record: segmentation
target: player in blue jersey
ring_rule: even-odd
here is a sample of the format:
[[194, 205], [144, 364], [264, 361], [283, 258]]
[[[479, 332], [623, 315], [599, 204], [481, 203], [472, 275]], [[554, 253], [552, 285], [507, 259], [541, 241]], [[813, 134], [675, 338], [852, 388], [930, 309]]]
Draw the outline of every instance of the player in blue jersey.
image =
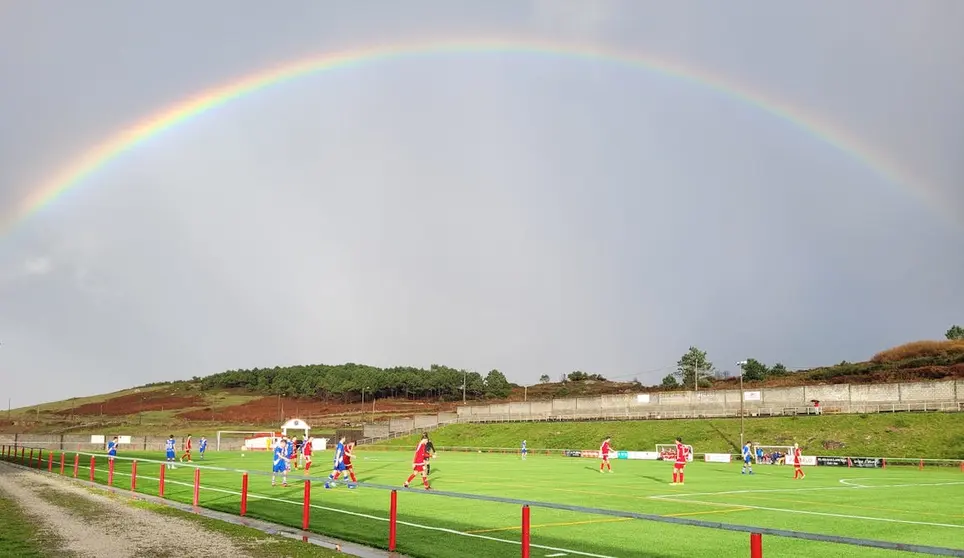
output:
[[[330, 489], [333, 486], [335, 486], [334, 481], [340, 474], [346, 470], [344, 462], [345, 446], [346, 436], [341, 436], [336, 446], [333, 464], [333, 469], [324, 485], [326, 489]], [[353, 487], [349, 483], [349, 488]]]
[[205, 437], [202, 436], [199, 441], [199, 448], [198, 448], [201, 461], [204, 460], [204, 456], [208, 443]]
[[287, 468], [289, 472], [291, 470], [292, 462], [295, 458], [294, 449], [294, 444], [293, 439], [288, 439], [285, 445], [285, 455], [287, 459]]
[[165, 445], [166, 453], [167, 469], [174, 469], [174, 462], [176, 458], [176, 439], [174, 435], [170, 435], [169, 439], [167, 440]]
[[273, 451], [272, 486], [276, 486], [276, 477], [279, 472], [282, 476], [282, 486], [287, 488], [287, 473], [288, 469], [287, 450], [287, 438], [282, 438], [275, 446]]
[[527, 456], [527, 441], [523, 440], [521, 444], [521, 456], [522, 460], [526, 460]]
[[117, 454], [118, 441], [118, 437], [115, 436], [112, 440], [108, 442], [107, 451], [108, 457], [108, 461], [113, 461]]
[[743, 466], [741, 474], [746, 474], [749, 470], [749, 474], [753, 474], [752, 466], [753, 454], [751, 447], [751, 442], [748, 440], [742, 448]]

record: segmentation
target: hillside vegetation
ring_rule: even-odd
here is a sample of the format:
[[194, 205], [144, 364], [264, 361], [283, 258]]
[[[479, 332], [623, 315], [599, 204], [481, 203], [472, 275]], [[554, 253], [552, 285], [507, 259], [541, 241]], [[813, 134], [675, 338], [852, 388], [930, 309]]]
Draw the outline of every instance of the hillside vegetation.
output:
[[[950, 459], [964, 459], [964, 413], [929, 413], [922, 414], [833, 415], [800, 417], [755, 418], [744, 421], [746, 440], [765, 445], [789, 445], [799, 443], [805, 454]], [[443, 427], [429, 434], [438, 447], [515, 448], [525, 439], [530, 449], [597, 449], [605, 436], [612, 436], [613, 447], [622, 450], [653, 451], [656, 444], [672, 443], [678, 435], [697, 452], [740, 453], [740, 423], [739, 419], [714, 420], [668, 420], [632, 422], [595, 422], [476, 424], [460, 424]], [[419, 435], [385, 441], [378, 446], [414, 447]]]
[[[437, 365], [425, 369], [410, 367], [381, 368], [351, 363], [340, 365], [317, 365], [229, 371], [187, 381], [158, 383], [104, 395], [73, 399], [16, 410], [0, 419], [0, 431], [72, 433], [124, 429], [147, 433], [225, 425], [239, 428], [275, 428], [286, 418], [297, 416], [325, 428], [357, 427], [364, 422], [392, 417], [454, 410], [463, 398], [462, 381], [466, 381], [464, 396], [469, 402], [517, 401], [687, 389], [694, 379], [690, 366], [699, 367], [701, 389], [737, 389], [738, 378], [714, 379], [708, 372], [713, 370], [704, 353], [693, 347], [678, 363], [678, 371], [658, 386], [645, 386], [636, 381], [612, 382], [598, 375], [575, 370], [554, 383], [545, 375], [539, 384], [526, 387], [510, 384], [498, 369], [484, 374]], [[941, 341], [918, 341], [880, 352], [864, 363], [850, 363], [793, 372], [778, 364], [768, 367], [752, 359], [744, 370], [746, 387], [786, 386], [829, 383], [875, 383], [964, 378], [964, 338]]]

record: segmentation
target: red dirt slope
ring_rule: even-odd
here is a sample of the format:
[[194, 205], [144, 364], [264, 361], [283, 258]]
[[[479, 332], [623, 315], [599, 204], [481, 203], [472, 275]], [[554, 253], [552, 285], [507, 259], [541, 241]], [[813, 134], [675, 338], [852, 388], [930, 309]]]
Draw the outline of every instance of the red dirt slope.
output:
[[146, 391], [142, 393], [137, 393], [111, 398], [99, 403], [90, 403], [57, 412], [57, 414], [64, 416], [73, 415], [96, 415], [123, 416], [150, 411], [174, 410], [200, 406], [205, 404], [204, 400], [196, 395], [173, 395], [164, 391]]

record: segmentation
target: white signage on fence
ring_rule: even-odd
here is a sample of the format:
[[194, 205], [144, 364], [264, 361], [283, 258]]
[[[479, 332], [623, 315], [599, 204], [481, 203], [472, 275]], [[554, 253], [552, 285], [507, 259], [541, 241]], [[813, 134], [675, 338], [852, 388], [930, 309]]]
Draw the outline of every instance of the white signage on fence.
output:
[[121, 444], [131, 444], [131, 436], [118, 436], [118, 443]]
[[704, 457], [705, 462], [728, 463], [732, 461], [732, 457], [731, 454], [711, 453], [706, 453]]
[[[817, 466], [816, 456], [800, 456], [800, 466]], [[785, 463], [789, 465], [793, 465], [794, 459], [792, 455], [786, 457]]]
[[646, 452], [628, 451], [627, 454], [627, 459], [634, 460], [659, 460], [659, 452]]
[[101, 444], [105, 443], [105, 436], [103, 435], [91, 435], [91, 439], [90, 443], [93, 444]]
[[760, 391], [745, 391], [744, 394], [744, 401], [759, 401], [763, 398]]
[[649, 403], [650, 401], [650, 395], [648, 394], [637, 394], [637, 402], [640, 403]]

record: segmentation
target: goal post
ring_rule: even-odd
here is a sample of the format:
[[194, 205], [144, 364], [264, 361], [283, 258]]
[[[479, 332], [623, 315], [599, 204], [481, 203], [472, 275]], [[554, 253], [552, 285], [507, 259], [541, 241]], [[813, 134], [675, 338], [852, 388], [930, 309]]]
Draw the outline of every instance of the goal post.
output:
[[[756, 464], [784, 464], [788, 463], [787, 456], [792, 458], [794, 446], [778, 445], [753, 445], [753, 459]], [[779, 454], [776, 456], [773, 454]]]
[[265, 442], [260, 445], [257, 444], [249, 446], [249, 441], [261, 439], [272, 440], [278, 436], [276, 432], [263, 430], [259, 431], [229, 431], [218, 431], [216, 439], [216, 451], [221, 451], [221, 447], [222, 435], [242, 435], [245, 441], [242, 447], [238, 449], [245, 450], [243, 449], [257, 450], [261, 449], [266, 450], [270, 449], [270, 442]]
[[[656, 450], [661, 460], [675, 460], [677, 456], [676, 453], [676, 443], [671, 444], [656, 444]], [[684, 446], [687, 450], [687, 456], [686, 458], [687, 462], [692, 462], [694, 458], [694, 450], [692, 446], [684, 444]]]

